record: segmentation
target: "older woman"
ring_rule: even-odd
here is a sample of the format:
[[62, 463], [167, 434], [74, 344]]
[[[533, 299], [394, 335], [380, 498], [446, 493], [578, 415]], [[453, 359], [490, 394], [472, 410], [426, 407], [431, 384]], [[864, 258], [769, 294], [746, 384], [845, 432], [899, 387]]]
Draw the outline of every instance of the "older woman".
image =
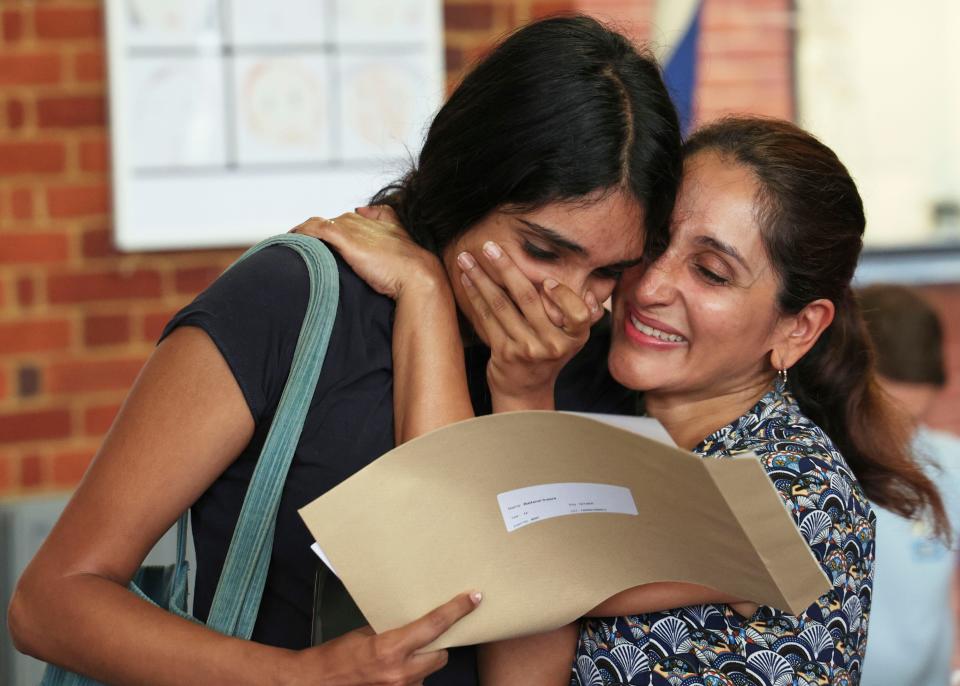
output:
[[[909, 458], [902, 424], [889, 412], [874, 379], [870, 350], [850, 283], [857, 262], [865, 222], [861, 200], [851, 177], [830, 149], [790, 123], [760, 119], [728, 119], [701, 130], [687, 143], [683, 179], [667, 243], [654, 247], [643, 264], [627, 270], [615, 291], [609, 371], [623, 384], [643, 392], [646, 412], [661, 422], [677, 444], [710, 459], [752, 452], [758, 456], [834, 587], [798, 616], [686, 583], [655, 583], [627, 590], [601, 604], [578, 626], [486, 646], [480, 656], [484, 683], [567, 683], [582, 684], [857, 684], [865, 651], [874, 557], [874, 516], [867, 498], [909, 516], [931, 508], [941, 531], [947, 526], [937, 491]], [[590, 311], [579, 297], [549, 280], [532, 284], [514, 265], [508, 252], [489, 241], [478, 255], [460, 254], [461, 283], [494, 354], [487, 369], [492, 392], [509, 408], [552, 408], [552, 382], [578, 340], [564, 333]], [[426, 344], [408, 373], [431, 378], [433, 398], [463, 394], [463, 380], [429, 375], [442, 349]], [[409, 251], [388, 250], [397, 233], [386, 213], [366, 212], [388, 236], [377, 259], [381, 275], [417, 257]], [[350, 234], [329, 223], [319, 232], [343, 248], [362, 273], [371, 260]], [[426, 389], [421, 385], [416, 396], [395, 388], [401, 402], [414, 407]], [[398, 326], [398, 341], [412, 335]]]

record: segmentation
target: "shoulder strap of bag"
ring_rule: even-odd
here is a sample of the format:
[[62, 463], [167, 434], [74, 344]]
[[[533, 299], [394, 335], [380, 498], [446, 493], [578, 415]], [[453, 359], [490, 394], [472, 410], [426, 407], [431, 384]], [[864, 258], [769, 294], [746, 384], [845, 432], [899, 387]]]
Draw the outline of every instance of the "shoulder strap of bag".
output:
[[[246, 639], [250, 638], [258, 612], [271, 556], [276, 518], [283, 487], [318, 380], [336, 315], [339, 293], [339, 277], [336, 261], [326, 246], [319, 240], [296, 234], [285, 234], [265, 240], [248, 250], [236, 263], [269, 246], [284, 245], [298, 252], [305, 261], [310, 277], [310, 296], [288, 378], [246, 494], [208, 617], [207, 626], [222, 633]], [[185, 548], [185, 518], [181, 518], [178, 534], [178, 559], [182, 559]]]

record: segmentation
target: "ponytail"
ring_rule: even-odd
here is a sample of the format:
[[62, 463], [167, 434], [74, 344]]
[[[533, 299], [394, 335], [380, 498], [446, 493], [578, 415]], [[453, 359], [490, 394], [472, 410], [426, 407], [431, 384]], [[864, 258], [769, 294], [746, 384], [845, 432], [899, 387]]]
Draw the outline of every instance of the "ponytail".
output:
[[949, 536], [949, 522], [939, 493], [911, 453], [911, 439], [914, 429], [909, 417], [894, 406], [877, 382], [874, 367], [874, 355], [858, 304], [848, 286], [835, 308], [837, 316], [812, 349], [794, 366], [790, 387], [802, 410], [829, 435], [853, 471], [868, 497], [880, 506], [908, 518], [917, 519], [929, 513], [932, 517], [936, 533], [943, 537]]
[[861, 198], [849, 173], [833, 152], [808, 133], [788, 122], [754, 117], [732, 117], [700, 129], [689, 140], [685, 149], [687, 158], [706, 149], [728, 157], [754, 171], [760, 187], [756, 204], [756, 221], [761, 228], [764, 247], [781, 283], [778, 298], [781, 311], [794, 315], [816, 299], [829, 299], [835, 306], [835, 318], [810, 351], [793, 368], [789, 386], [804, 413], [827, 433], [845, 458], [870, 500], [910, 519], [931, 514], [935, 531], [946, 540], [951, 528], [938, 490], [911, 455], [912, 427], [907, 417], [894, 408], [876, 381], [873, 352], [862, 316], [850, 285], [861, 249], [865, 220]]

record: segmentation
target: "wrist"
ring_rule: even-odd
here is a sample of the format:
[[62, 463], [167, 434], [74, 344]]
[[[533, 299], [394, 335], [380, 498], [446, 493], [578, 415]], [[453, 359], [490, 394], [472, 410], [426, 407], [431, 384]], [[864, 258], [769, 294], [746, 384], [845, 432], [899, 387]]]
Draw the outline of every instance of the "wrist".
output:
[[304, 683], [304, 675], [310, 672], [304, 670], [302, 651], [285, 649], [280, 649], [283, 653], [279, 653], [275, 662], [276, 669], [265, 683], [272, 683], [278, 686], [295, 686]]
[[452, 294], [446, 272], [438, 259], [431, 254], [417, 261], [410, 270], [409, 275], [398, 287], [397, 300], [406, 297], [425, 297], [442, 295], [448, 293]]
[[508, 393], [497, 391], [491, 384], [491, 392], [492, 408], [495, 413], [526, 410], [555, 410], [554, 384], [552, 383], [547, 386], [534, 389], [527, 389], [520, 391], [513, 390]]

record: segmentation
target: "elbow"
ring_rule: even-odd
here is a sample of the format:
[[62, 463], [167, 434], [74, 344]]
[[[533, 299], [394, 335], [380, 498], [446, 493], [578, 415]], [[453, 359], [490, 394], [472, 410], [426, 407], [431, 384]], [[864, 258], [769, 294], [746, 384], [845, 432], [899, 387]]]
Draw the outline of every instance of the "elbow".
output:
[[7, 624], [12, 643], [15, 649], [20, 652], [35, 657], [40, 657], [41, 647], [38, 642], [42, 634], [37, 625], [37, 614], [39, 610], [31, 600], [31, 594], [22, 577], [14, 591], [7, 609]]

